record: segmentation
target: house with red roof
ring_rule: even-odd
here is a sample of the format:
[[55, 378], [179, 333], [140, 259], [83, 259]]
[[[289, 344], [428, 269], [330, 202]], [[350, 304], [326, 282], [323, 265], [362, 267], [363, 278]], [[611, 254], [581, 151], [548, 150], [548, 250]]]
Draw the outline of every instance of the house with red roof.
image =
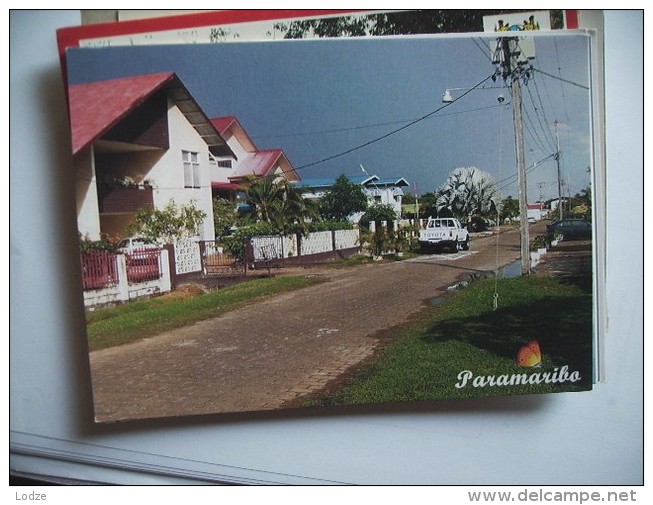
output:
[[175, 73], [167, 72], [73, 85], [69, 86], [69, 105], [73, 152], [76, 175], [76, 201], [79, 232], [93, 241], [105, 234], [114, 237], [123, 237], [129, 224], [140, 207], [152, 205], [156, 208], [164, 207], [171, 199], [180, 206], [191, 202], [207, 215], [199, 230], [200, 239], [209, 240], [214, 238], [212, 201], [213, 161], [238, 158]]
[[269, 176], [283, 177], [292, 182], [299, 181], [299, 176], [286, 156], [282, 149], [272, 149], [262, 150], [257, 147], [236, 117], [228, 116], [211, 119], [212, 124], [226, 142], [230, 152], [220, 156], [215, 156], [212, 164], [211, 175], [213, 194], [224, 198], [233, 199], [236, 193], [242, 189], [242, 184], [248, 176], [262, 177]]
[[531, 203], [527, 204], [527, 217], [529, 221], [539, 221], [545, 218], [548, 214], [549, 210], [546, 206], [544, 202]]

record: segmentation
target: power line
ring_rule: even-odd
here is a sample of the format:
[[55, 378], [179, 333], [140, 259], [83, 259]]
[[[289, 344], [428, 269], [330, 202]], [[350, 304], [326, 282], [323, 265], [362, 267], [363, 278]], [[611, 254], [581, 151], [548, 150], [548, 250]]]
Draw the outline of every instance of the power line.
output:
[[536, 93], [544, 121], [544, 125], [546, 125], [545, 131], [550, 135], [553, 141], [553, 133], [552, 133], [549, 125], [551, 124], [548, 119], [546, 113], [546, 109], [544, 106], [541, 95], [539, 90], [538, 81], [537, 79], [533, 78], [532, 81], [534, 84]]
[[[543, 112], [540, 109], [536, 103], [530, 88], [531, 87], [527, 86], [528, 95], [540, 130], [542, 133], [550, 149], [551, 150], [555, 150], [554, 143], [550, 130], [545, 126], [546, 122], [546, 118], [542, 119]], [[526, 112], [527, 116], [529, 114]]]
[[[488, 60], [492, 63], [492, 57], [490, 56], [492, 52], [491, 48], [487, 45], [483, 39], [478, 39], [472, 38], [472, 40], [479, 49]], [[480, 43], [482, 42], [485, 46], [485, 49], [481, 47]]]
[[[416, 118], [405, 120], [401, 120], [376, 123], [361, 125], [351, 127], [305, 132], [299, 132], [277, 135], [271, 135], [257, 136], [251, 137], [255, 140], [262, 140], [300, 136], [319, 135], [346, 132], [391, 125], [400, 124], [405, 124], [415, 122]], [[486, 106], [454, 112], [440, 114], [433, 117], [444, 117], [480, 111], [500, 107], [506, 104], [500, 104], [498, 105], [494, 105]]]
[[524, 126], [531, 139], [537, 146], [542, 152], [547, 152], [548, 150], [539, 136], [536, 131], [532, 130], [531, 122], [527, 112], [526, 115], [526, 119], [529, 121], [524, 121]]
[[313, 166], [338, 158], [374, 144], [410, 127], [434, 115], [443, 109], [451, 105], [465, 96], [472, 91], [476, 89], [486, 82], [491, 79], [494, 74], [493, 74], [485, 78], [484, 79], [450, 102], [446, 103], [437, 109], [401, 127], [391, 131], [381, 136], [341, 152], [301, 166], [295, 168], [296, 171]]
[[[518, 175], [519, 174], [515, 173], [507, 177], [502, 180], [500, 180], [495, 183], [497, 185], [497, 189], [503, 189], [513, 184]], [[547, 156], [539, 160], [526, 170], [526, 173], [529, 174], [546, 161], [551, 158], [555, 156], [555, 153]], [[499, 185], [503, 183], [507, 183], [501, 186]]]
[[542, 70], [541, 70], [534, 67], [532, 69], [533, 71], [538, 72], [549, 77], [578, 87], [587, 90], [591, 89], [589, 87], [557, 76], [548, 73]]
[[[554, 43], [556, 58], [558, 73], [558, 78], [561, 79], [561, 71], [559, 54], [558, 50], [557, 37], [553, 37]], [[560, 87], [562, 96], [566, 122], [569, 123], [569, 118], [566, 97], [562, 83], [560, 83]]]

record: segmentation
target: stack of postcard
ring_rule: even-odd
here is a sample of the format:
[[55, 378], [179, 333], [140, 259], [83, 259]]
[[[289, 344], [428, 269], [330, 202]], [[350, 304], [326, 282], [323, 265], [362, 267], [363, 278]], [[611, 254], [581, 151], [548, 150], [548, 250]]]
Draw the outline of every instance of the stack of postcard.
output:
[[589, 391], [600, 376], [600, 337], [603, 326], [603, 277], [604, 203], [602, 61], [597, 33], [583, 25], [583, 11], [217, 11], [142, 18], [63, 29], [57, 34], [69, 106], [84, 300], [96, 422], [106, 422], [163, 417], [346, 406], [359, 408], [454, 398]]

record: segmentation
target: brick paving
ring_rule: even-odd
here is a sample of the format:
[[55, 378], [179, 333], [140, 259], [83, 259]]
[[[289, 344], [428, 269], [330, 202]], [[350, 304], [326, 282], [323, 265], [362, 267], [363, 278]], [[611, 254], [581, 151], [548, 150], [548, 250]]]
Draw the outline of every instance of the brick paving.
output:
[[445, 295], [448, 287], [469, 276], [494, 270], [517, 260], [519, 256], [519, 233], [512, 230], [500, 234], [498, 252], [496, 237], [475, 238], [470, 251], [452, 254], [422, 256], [406, 261], [374, 264], [345, 269], [318, 269], [305, 272], [323, 277], [326, 282], [267, 299], [213, 319], [204, 321], [139, 342], [93, 352], [90, 356], [97, 421], [102, 422], [147, 418], [280, 409], [304, 395], [313, 393], [339, 378], [349, 369], [372, 355], [379, 344], [392, 337], [392, 328], [405, 322], [433, 299]]

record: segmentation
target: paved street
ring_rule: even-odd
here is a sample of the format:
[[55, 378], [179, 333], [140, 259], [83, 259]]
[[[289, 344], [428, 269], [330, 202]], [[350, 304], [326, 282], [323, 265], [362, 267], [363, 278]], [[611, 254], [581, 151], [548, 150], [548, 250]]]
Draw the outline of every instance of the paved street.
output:
[[404, 261], [361, 266], [352, 268], [306, 270], [306, 274], [322, 276], [327, 282], [276, 297], [182, 329], [168, 332], [147, 340], [90, 353], [97, 421], [105, 421], [229, 412], [278, 409], [285, 403], [322, 388], [348, 369], [370, 356], [381, 341], [392, 336], [391, 328], [405, 322], [433, 299], [446, 293], [446, 289], [467, 276], [489, 271], [515, 262], [519, 256], [519, 233], [513, 229], [496, 236], [474, 237], [471, 250], [453, 254], [427, 255]]

